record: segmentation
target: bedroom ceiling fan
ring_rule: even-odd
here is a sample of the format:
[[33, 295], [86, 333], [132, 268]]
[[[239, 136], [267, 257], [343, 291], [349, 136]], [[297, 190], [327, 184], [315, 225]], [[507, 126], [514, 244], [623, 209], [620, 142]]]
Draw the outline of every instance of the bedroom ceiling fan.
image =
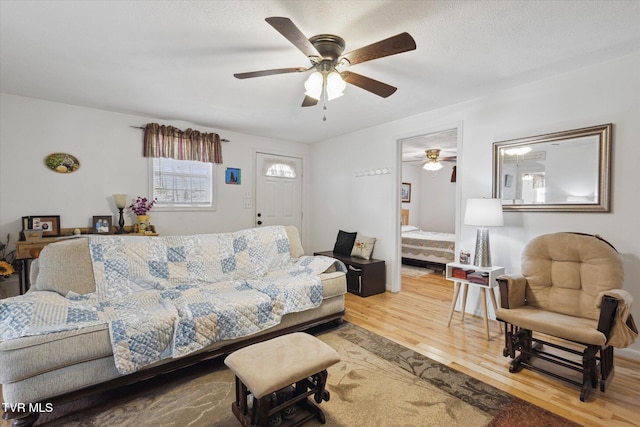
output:
[[450, 156], [446, 156], [440, 157], [441, 149], [428, 149], [424, 151], [426, 156], [426, 162], [424, 156], [418, 157], [422, 160], [411, 160], [408, 162], [422, 161], [423, 169], [430, 171], [435, 171], [440, 170], [443, 166], [441, 162], [457, 162], [457, 157], [455, 154]]
[[416, 45], [412, 36], [405, 32], [377, 42], [344, 54], [345, 42], [341, 37], [330, 34], [322, 34], [307, 38], [289, 18], [281, 17], [270, 17], [265, 20], [303, 53], [307, 56], [311, 63], [310, 67], [298, 67], [274, 69], [233, 74], [236, 78], [243, 79], [280, 74], [303, 72], [314, 70], [305, 84], [305, 97], [302, 103], [302, 107], [315, 106], [321, 98], [325, 103], [342, 95], [347, 82], [377, 95], [385, 98], [393, 94], [398, 88], [365, 76], [348, 71], [338, 71], [336, 67], [344, 67], [416, 49]]

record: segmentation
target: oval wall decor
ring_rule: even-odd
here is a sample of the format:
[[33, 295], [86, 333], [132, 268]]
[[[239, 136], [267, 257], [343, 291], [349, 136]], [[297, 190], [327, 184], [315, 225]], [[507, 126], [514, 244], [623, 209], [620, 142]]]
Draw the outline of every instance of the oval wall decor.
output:
[[70, 154], [64, 153], [54, 153], [49, 155], [45, 159], [45, 163], [47, 167], [56, 172], [61, 173], [70, 173], [76, 171], [80, 166], [78, 159], [74, 156]]

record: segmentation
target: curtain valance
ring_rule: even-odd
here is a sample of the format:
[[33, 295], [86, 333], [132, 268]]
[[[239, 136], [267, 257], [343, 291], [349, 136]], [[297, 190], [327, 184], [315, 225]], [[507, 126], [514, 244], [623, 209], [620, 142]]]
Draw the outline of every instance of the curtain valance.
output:
[[179, 160], [194, 160], [213, 163], [222, 163], [221, 141], [219, 135], [215, 133], [203, 133], [196, 130], [190, 129], [183, 131], [172, 126], [160, 125], [156, 123], [150, 123], [145, 126], [144, 131], [143, 157], [162, 157], [171, 158]]

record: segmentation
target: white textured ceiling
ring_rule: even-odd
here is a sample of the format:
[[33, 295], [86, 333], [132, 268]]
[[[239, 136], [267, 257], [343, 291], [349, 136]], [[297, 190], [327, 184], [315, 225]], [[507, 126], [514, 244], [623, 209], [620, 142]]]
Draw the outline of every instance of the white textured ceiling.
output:
[[[640, 51], [640, 1], [452, 1], [81, 1], [0, 1], [0, 90], [6, 93], [168, 120], [182, 120], [217, 129], [241, 132], [294, 141], [313, 142], [488, 94], [501, 89]], [[344, 96], [328, 103], [324, 122], [322, 106], [302, 108], [304, 74], [288, 74], [244, 80], [234, 79], [233, 73], [275, 68], [309, 66], [307, 58], [263, 20], [271, 16], [289, 17], [307, 37], [328, 32], [345, 38], [347, 52], [407, 30], [416, 40], [417, 50], [352, 66], [354, 72], [397, 86], [397, 92], [386, 100], [354, 86], [348, 86]]]

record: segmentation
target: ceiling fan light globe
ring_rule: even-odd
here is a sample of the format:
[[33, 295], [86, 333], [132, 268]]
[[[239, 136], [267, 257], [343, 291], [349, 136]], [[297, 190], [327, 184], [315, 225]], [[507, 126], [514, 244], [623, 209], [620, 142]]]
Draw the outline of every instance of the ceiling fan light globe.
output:
[[532, 150], [531, 147], [517, 147], [510, 149], [506, 149], [505, 152], [508, 155], [523, 155], [528, 153]]
[[443, 166], [440, 162], [434, 161], [428, 161], [423, 167], [423, 169], [429, 171], [437, 171], [443, 168]]
[[335, 91], [343, 92], [346, 87], [346, 83], [338, 72], [333, 71], [328, 74], [327, 79], [327, 86], [328, 90]]
[[313, 98], [319, 100], [321, 96], [324, 81], [323, 77], [321, 73], [316, 71], [311, 74], [307, 80], [304, 85], [306, 91], [305, 95]]

